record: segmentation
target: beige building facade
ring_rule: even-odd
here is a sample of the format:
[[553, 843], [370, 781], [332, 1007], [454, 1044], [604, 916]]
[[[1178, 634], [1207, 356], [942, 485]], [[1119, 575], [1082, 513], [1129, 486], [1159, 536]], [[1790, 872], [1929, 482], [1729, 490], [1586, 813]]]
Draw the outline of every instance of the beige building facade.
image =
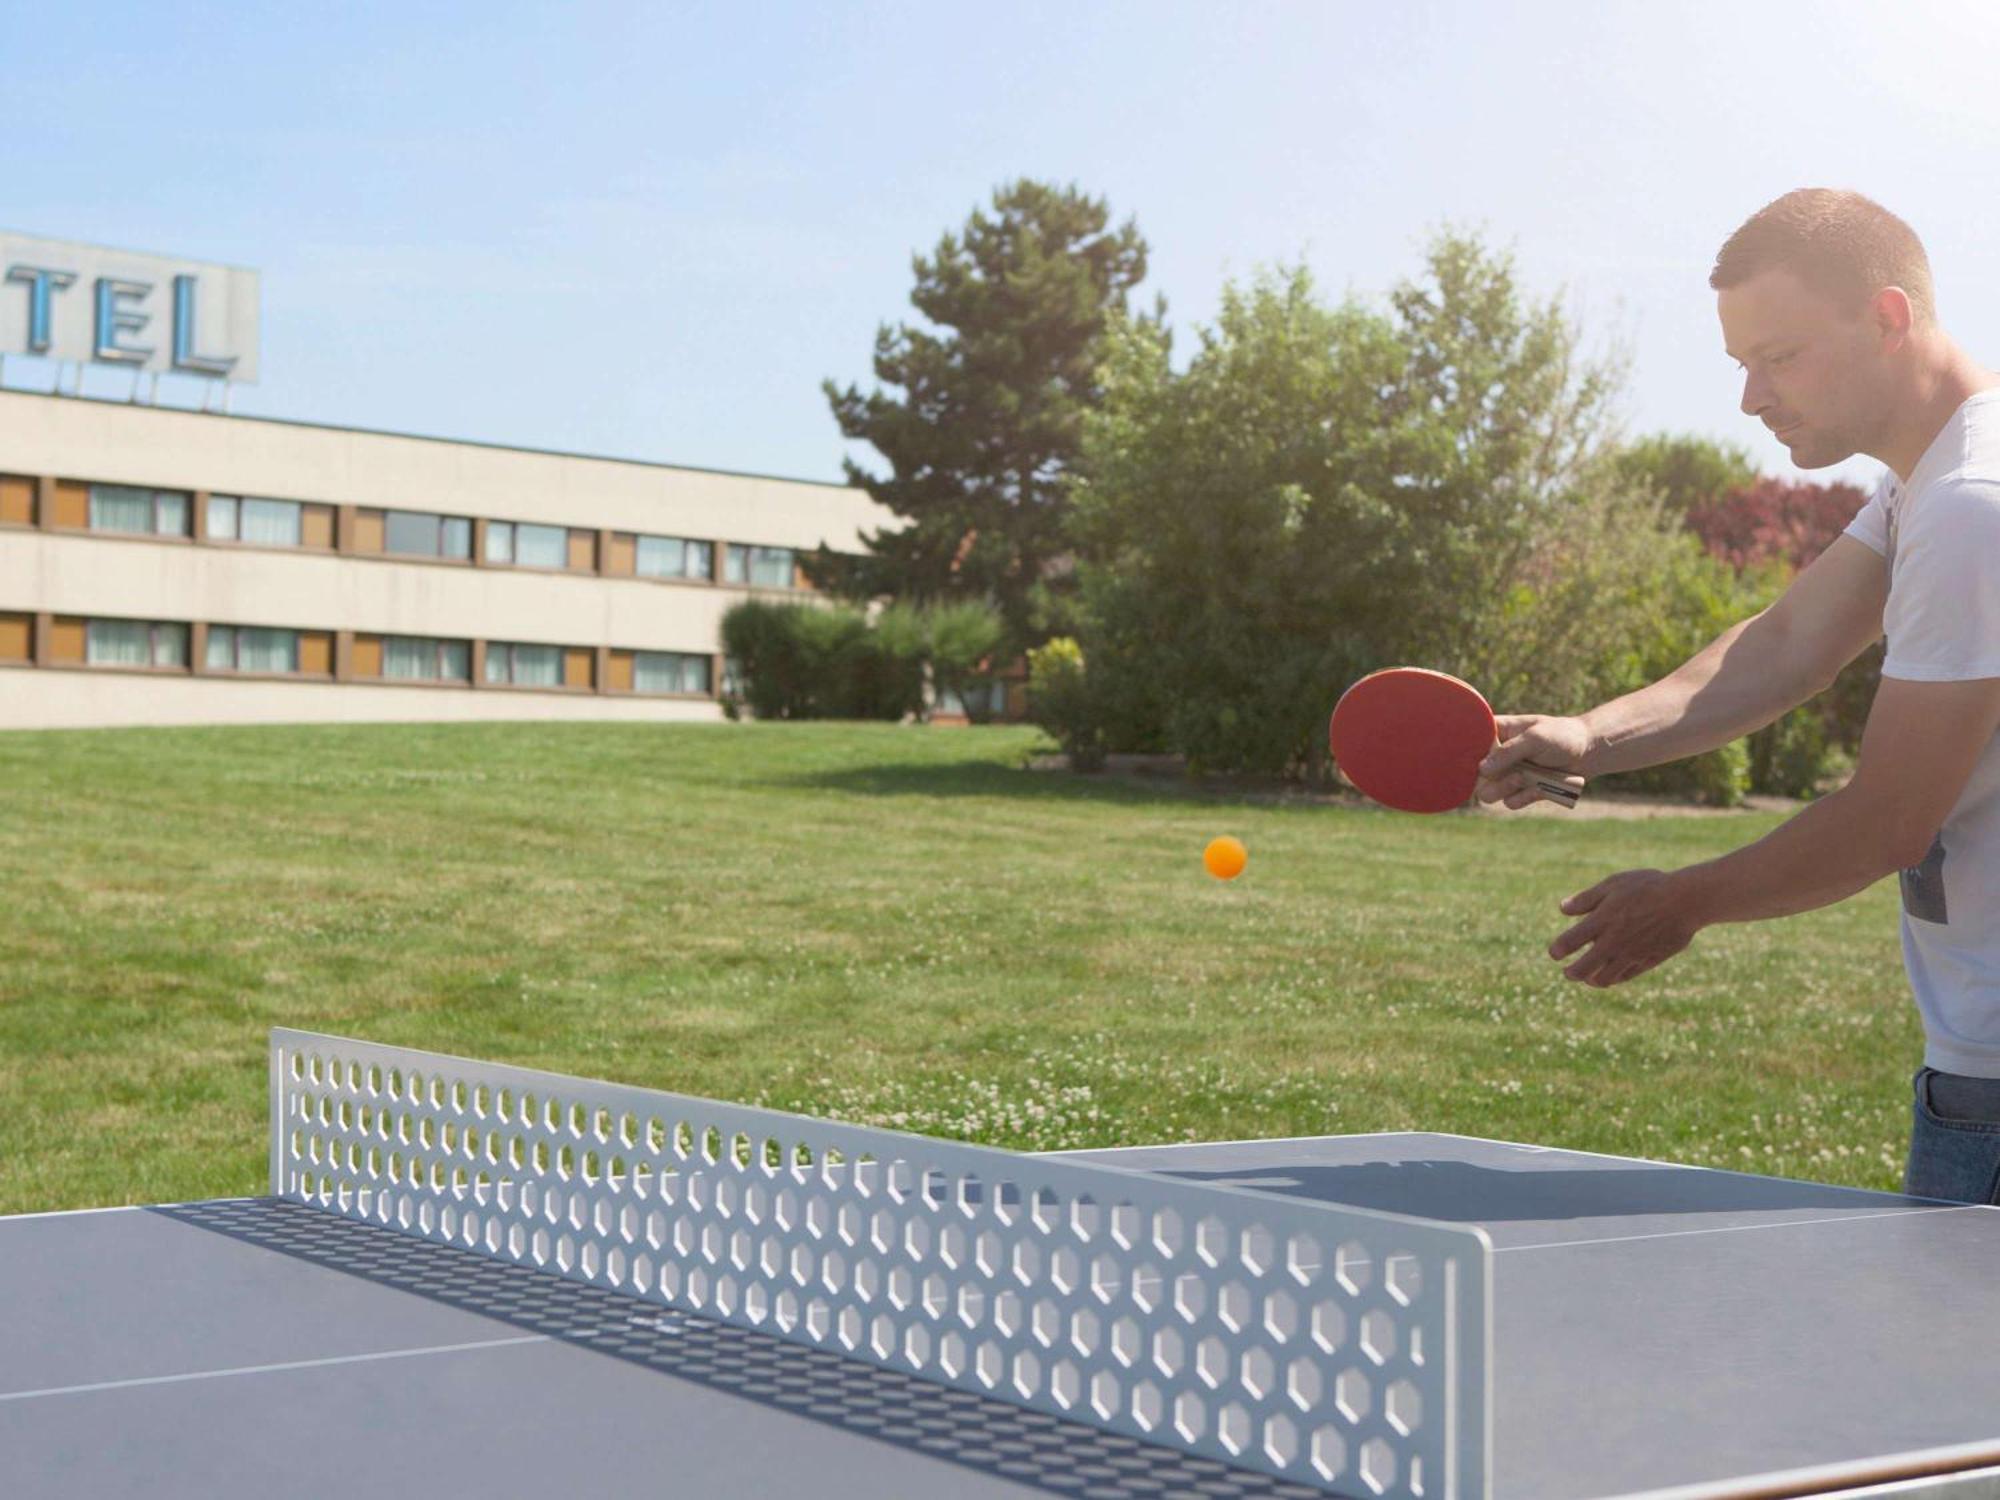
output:
[[798, 559], [818, 546], [859, 552], [863, 533], [894, 523], [865, 493], [842, 486], [0, 389], [0, 728], [42, 728], [148, 724], [549, 718], [683, 720], [718, 719], [726, 675], [719, 629], [725, 610], [744, 597], [810, 597]]

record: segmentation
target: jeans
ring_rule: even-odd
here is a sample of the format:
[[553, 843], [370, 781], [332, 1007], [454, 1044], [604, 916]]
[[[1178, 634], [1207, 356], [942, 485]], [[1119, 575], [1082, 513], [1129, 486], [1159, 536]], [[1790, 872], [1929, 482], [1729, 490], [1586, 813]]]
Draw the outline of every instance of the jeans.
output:
[[1924, 1067], [1913, 1078], [1914, 1107], [1912, 1132], [1904, 1189], [1910, 1195], [1981, 1204], [2000, 1204], [2000, 1080], [1951, 1074]]

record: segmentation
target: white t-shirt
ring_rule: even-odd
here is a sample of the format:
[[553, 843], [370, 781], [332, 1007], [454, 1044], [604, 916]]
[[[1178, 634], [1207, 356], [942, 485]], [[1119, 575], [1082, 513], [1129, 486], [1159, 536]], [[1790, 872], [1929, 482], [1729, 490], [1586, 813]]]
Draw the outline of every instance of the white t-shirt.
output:
[[[1883, 619], [1887, 646], [1883, 676], [1912, 681], [1935, 682], [2000, 677], [2000, 387], [1973, 395], [1950, 417], [1904, 485], [1888, 472], [1845, 532], [1888, 559], [1891, 580]], [[1902, 939], [1906, 968], [1926, 1028], [1926, 1065], [1946, 1072], [2000, 1078], [2000, 735], [1988, 743], [1924, 862], [1902, 872]]]

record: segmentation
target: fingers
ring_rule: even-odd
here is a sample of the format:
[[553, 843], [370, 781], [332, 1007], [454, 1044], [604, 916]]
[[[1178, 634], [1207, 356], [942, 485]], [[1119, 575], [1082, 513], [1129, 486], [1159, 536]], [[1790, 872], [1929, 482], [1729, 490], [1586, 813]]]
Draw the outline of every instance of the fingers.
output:
[[1609, 879], [1564, 899], [1560, 904], [1560, 908], [1566, 915], [1594, 911], [1602, 901], [1611, 883]]
[[[1623, 952], [1601, 952], [1606, 937], [1600, 928], [1583, 933], [1581, 926], [1566, 934], [1551, 947], [1551, 957], [1559, 959], [1587, 944], [1589, 949], [1563, 970], [1566, 978], [1598, 988], [1610, 988], [1641, 976], [1661, 964], [1673, 954], [1664, 952], [1633, 956]], [[1563, 947], [1564, 940], [1576, 938], [1569, 946]]]
[[1591, 951], [1566, 968], [1564, 977], [1598, 988], [1608, 988], [1624, 982], [1654, 965], [1652, 960], [1640, 960], [1604, 955]]
[[1509, 810], [1519, 810], [1540, 801], [1549, 801], [1568, 806], [1541, 789], [1541, 783], [1555, 779], [1577, 793], [1583, 789], [1584, 778], [1574, 775], [1564, 775], [1554, 778], [1529, 768], [1518, 767], [1512, 772], [1487, 773], [1483, 768], [1481, 777], [1475, 788], [1475, 796], [1478, 801], [1488, 804], [1500, 802]]
[[1581, 963], [1566, 971], [1566, 976], [1596, 988], [1611, 988], [1639, 977], [1658, 966], [1661, 959], [1631, 960], [1621, 963], [1608, 963], [1595, 967]]
[[1667, 877], [1657, 870], [1620, 871], [1559, 903], [1564, 914], [1582, 917], [1549, 944], [1549, 958], [1568, 962], [1564, 977], [1597, 988], [1609, 988], [1636, 979], [1685, 949], [1694, 934], [1649, 900]]
[[1548, 951], [1551, 959], [1559, 961], [1593, 942], [1604, 928], [1602, 918], [1593, 916], [1563, 932], [1552, 942]]

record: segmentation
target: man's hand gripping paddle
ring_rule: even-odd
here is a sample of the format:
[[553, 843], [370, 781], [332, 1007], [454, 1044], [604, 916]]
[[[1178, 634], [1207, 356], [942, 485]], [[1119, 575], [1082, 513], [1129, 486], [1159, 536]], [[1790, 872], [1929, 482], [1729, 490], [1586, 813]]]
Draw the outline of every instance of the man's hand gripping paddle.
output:
[[[1329, 726], [1330, 749], [1341, 772], [1364, 794], [1389, 808], [1424, 813], [1448, 811], [1464, 804], [1474, 795], [1481, 763], [1497, 742], [1496, 720], [1484, 697], [1468, 683], [1442, 672], [1406, 667], [1374, 672], [1351, 685], [1336, 704]], [[1575, 807], [1585, 782], [1581, 776], [1524, 763], [1539, 795], [1565, 808]]]

